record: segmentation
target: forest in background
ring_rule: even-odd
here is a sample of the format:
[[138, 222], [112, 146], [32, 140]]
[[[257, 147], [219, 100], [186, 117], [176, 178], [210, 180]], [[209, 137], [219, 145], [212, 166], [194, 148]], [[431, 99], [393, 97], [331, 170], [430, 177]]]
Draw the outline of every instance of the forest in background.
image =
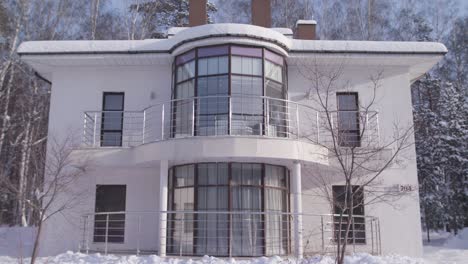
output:
[[[420, 199], [423, 225], [429, 230], [444, 229], [455, 232], [468, 224], [468, 112], [467, 95], [468, 17], [461, 1], [449, 0], [348, 0], [272, 0], [272, 26], [293, 28], [298, 19], [314, 19], [318, 22], [317, 35], [320, 40], [428, 41], [444, 42], [449, 51], [445, 58], [428, 73], [412, 85]], [[43, 159], [46, 145], [50, 90], [50, 83], [36, 75], [32, 69], [20, 61], [16, 49], [21, 42], [32, 40], [90, 40], [164, 38], [166, 29], [173, 26], [186, 26], [188, 22], [188, 0], [2, 0], [0, 4], [0, 224], [34, 226], [37, 212], [27, 203], [37, 198], [44, 170]], [[208, 3], [209, 23], [250, 23], [250, 0], [213, 0]]]

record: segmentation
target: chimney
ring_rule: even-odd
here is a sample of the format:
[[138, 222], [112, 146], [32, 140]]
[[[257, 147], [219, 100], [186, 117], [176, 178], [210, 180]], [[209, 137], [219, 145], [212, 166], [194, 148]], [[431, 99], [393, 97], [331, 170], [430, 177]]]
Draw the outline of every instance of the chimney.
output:
[[189, 26], [191, 27], [196, 26], [203, 25], [207, 23], [207, 0], [189, 0]]
[[255, 25], [264, 27], [269, 28], [271, 27], [271, 7], [270, 0], [252, 0], [251, 3], [251, 12], [252, 24]]
[[314, 20], [299, 20], [296, 22], [295, 39], [311, 40], [315, 40], [316, 38], [316, 25], [318, 23]]

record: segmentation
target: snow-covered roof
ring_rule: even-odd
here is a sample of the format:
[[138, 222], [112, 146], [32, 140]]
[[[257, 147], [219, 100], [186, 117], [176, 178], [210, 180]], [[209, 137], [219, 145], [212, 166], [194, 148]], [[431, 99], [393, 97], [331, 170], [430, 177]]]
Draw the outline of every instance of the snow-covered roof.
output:
[[45, 55], [50, 54], [73, 54], [86, 53], [91, 54], [114, 53], [135, 53], [147, 51], [156, 52], [167, 52], [172, 46], [164, 39], [146, 39], [144, 40], [106, 40], [90, 41], [86, 40], [68, 41], [33, 41], [23, 42], [19, 47], [17, 51], [20, 55], [27, 54]]
[[167, 35], [169, 36], [173, 36], [182, 31], [189, 28], [190, 27], [172, 27], [167, 30]]
[[286, 36], [291, 36], [293, 35], [293, 31], [289, 28], [280, 28], [276, 27], [278, 28], [272, 28], [270, 29], [278, 32]]
[[[395, 60], [400, 66], [413, 67], [420, 67], [413, 73], [416, 75], [429, 69], [448, 51], [442, 43], [428, 42], [400, 42], [307, 40], [292, 39], [286, 35], [292, 33], [290, 29], [278, 28], [266, 28], [252, 25], [238, 24], [210, 24], [189, 28], [173, 28], [168, 31], [174, 36], [166, 39], [127, 40], [95, 41], [86, 40], [72, 41], [34, 41], [22, 42], [17, 51], [23, 59], [39, 72], [49, 76], [53, 68], [69, 65], [140, 65], [170, 63], [174, 55], [179, 54], [193, 47], [226, 43], [230, 43], [265, 46], [288, 56], [288, 60], [299, 60], [315, 54], [343, 56], [357, 56], [370, 65], [377, 63], [384, 65], [395, 65]], [[381, 55], [387, 55], [384, 59]]]
[[448, 51], [443, 44], [435, 42], [406, 42], [384, 41], [341, 41], [319, 40], [314, 40], [316, 41], [296, 39], [292, 41], [292, 45], [289, 51], [298, 52], [312, 52], [319, 53], [323, 52], [330, 53], [376, 53], [389, 54], [393, 53], [398, 54], [444, 54]]
[[171, 34], [175, 34], [173, 38], [165, 39], [123, 40], [105, 40], [91, 41], [87, 40], [71, 41], [33, 41], [23, 42], [19, 47], [17, 52], [21, 55], [32, 54], [36, 55], [47, 54], [72, 54], [87, 53], [91, 54], [108, 53], [171, 53], [177, 47], [186, 43], [203, 39], [225, 37], [250, 38], [273, 43], [290, 52], [298, 52], [357, 53], [386, 53], [417, 54], [421, 53], [434, 54], [443, 54], [448, 51], [443, 44], [432, 42], [394, 42], [372, 41], [341, 41], [319, 40], [308, 40], [290, 39], [284, 35], [292, 33], [283, 28], [277, 28], [273, 29], [250, 25], [238, 24], [210, 24], [201, 26], [189, 28], [174, 28], [170, 29]]

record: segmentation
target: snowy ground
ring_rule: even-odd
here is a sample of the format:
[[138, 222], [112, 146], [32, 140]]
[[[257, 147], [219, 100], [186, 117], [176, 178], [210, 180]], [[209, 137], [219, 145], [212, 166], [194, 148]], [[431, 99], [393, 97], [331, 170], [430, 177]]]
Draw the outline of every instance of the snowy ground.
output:
[[464, 264], [468, 263], [468, 228], [464, 228], [456, 237], [447, 232], [431, 233], [431, 242], [429, 243], [425, 242], [424, 247], [424, 259], [427, 264], [434, 264], [438, 263], [447, 264], [458, 264], [462, 263]]
[[[430, 234], [433, 240], [424, 246], [424, 259], [419, 259], [400, 256], [384, 256], [378, 257], [365, 254], [357, 254], [346, 258], [346, 264], [460, 264], [468, 264], [468, 228], [465, 228], [459, 235], [455, 236], [443, 232]], [[57, 256], [40, 258], [39, 257], [38, 264], [82, 264], [87, 263], [91, 264], [98, 263], [111, 264], [109, 263], [124, 264], [281, 264], [295, 264], [298, 262], [293, 259], [284, 259], [279, 257], [261, 258], [257, 258], [249, 260], [221, 259], [206, 256], [200, 259], [193, 260], [188, 258], [181, 259], [173, 258], [160, 258], [156, 256], [123, 256], [92, 254], [88, 255], [78, 253], [68, 252]], [[10, 228], [0, 227], [0, 264], [12, 264], [21, 263], [21, 260], [16, 257], [30, 254], [34, 232], [33, 228]], [[329, 257], [313, 257], [301, 261], [301, 264], [331, 264], [335, 262]], [[23, 263], [29, 263], [27, 259]]]

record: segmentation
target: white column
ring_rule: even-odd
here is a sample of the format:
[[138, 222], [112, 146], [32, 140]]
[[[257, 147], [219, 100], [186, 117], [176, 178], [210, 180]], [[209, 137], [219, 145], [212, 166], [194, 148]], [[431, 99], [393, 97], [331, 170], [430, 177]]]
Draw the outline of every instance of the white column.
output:
[[169, 168], [167, 159], [160, 162], [160, 195], [159, 199], [160, 199], [159, 209], [160, 213], [159, 224], [160, 228], [159, 229], [159, 253], [160, 257], [166, 257], [166, 251], [167, 229], [167, 213], [164, 213], [167, 211], [168, 197], [168, 170]]
[[301, 180], [301, 165], [299, 161], [295, 161], [293, 165], [291, 181], [291, 193], [293, 197], [293, 211], [292, 211], [294, 219], [294, 247], [296, 255], [299, 259], [303, 257], [303, 246], [302, 235], [303, 231], [302, 222], [302, 197], [301, 192], [302, 194], [301, 185], [302, 187]]

